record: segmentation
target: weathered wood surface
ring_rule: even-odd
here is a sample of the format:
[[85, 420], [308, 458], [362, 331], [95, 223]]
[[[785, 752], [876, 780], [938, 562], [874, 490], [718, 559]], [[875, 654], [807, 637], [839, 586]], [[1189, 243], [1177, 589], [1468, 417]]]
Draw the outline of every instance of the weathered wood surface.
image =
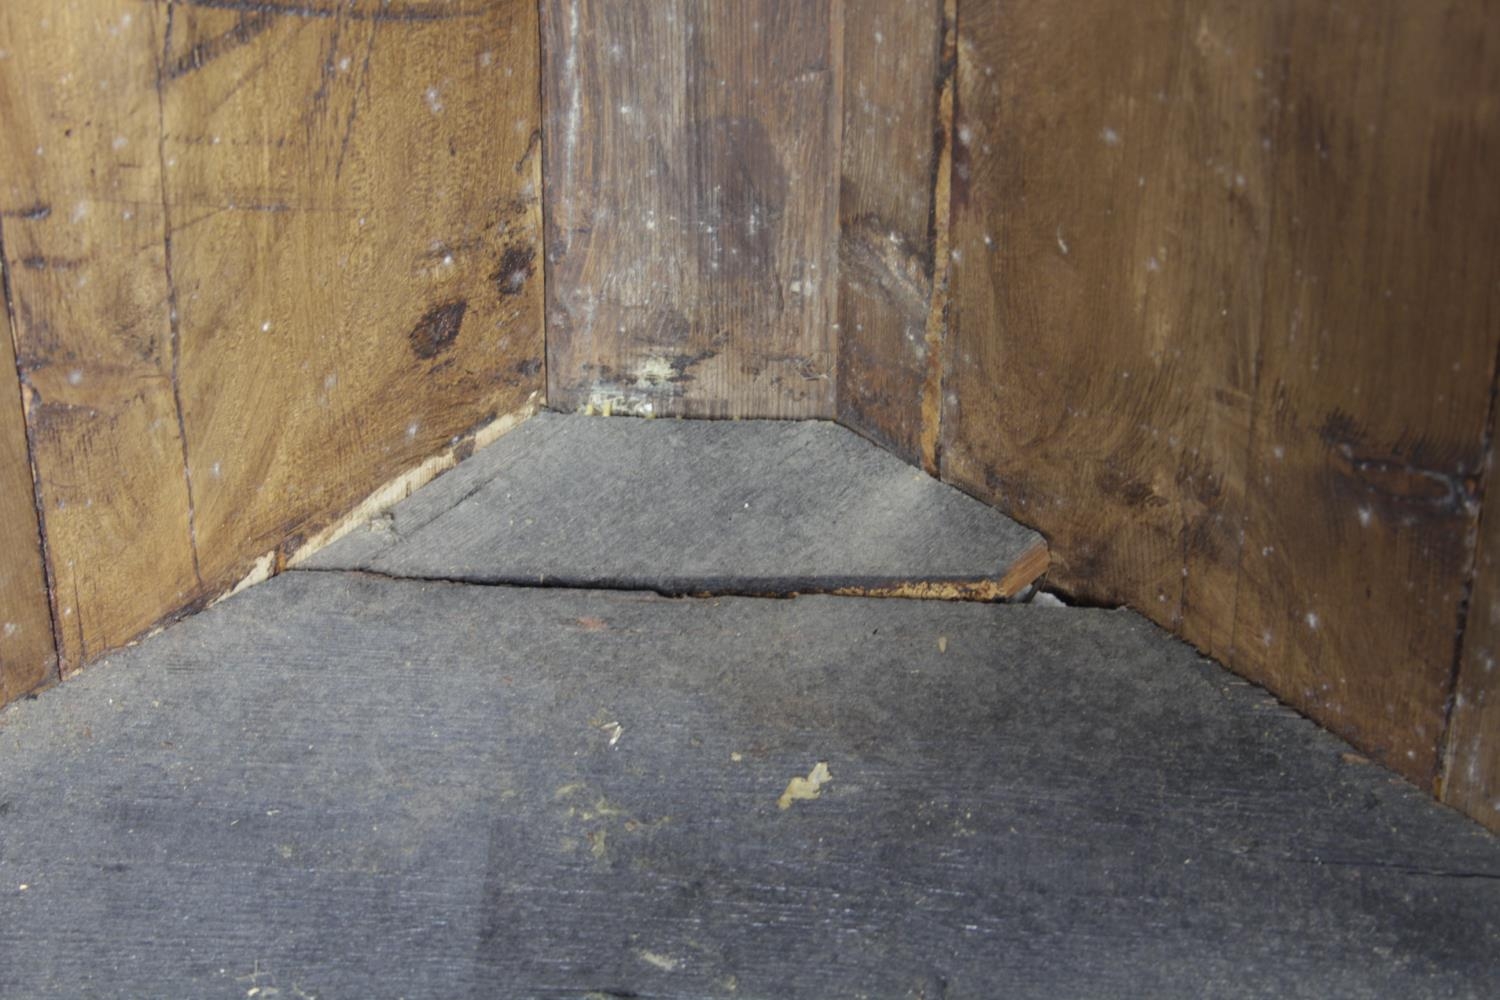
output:
[[20, 0], [0, 10], [0, 125], [0, 194], [28, 415], [45, 513], [65, 669], [225, 590], [255, 565], [263, 569], [388, 480], [540, 393], [543, 384], [537, 11], [523, 0], [393, 5], [375, 1], [286, 5], [112, 1], [61, 6], [43, 0]]
[[667, 593], [764, 594], [835, 592], [988, 600], [1012, 597], [1046, 571], [1046, 546], [1041, 538], [998, 512], [910, 467], [852, 432], [828, 422], [648, 420], [541, 414], [460, 468], [304, 563], [311, 568], [363, 569], [392, 575], [510, 583], [648, 589]]
[[[175, 627], [0, 719], [0, 994], [8, 997], [275, 996], [1034, 997], [1493, 997], [1500, 988], [1500, 842], [1381, 769], [1358, 762], [1345, 745], [1129, 613], [847, 598], [668, 600], [649, 595], [422, 583], [293, 571]], [[817, 798], [777, 809], [784, 790], [822, 760], [832, 776]]]
[[1492, 264], [1499, 256], [1500, 22], [1486, 3], [1394, 4], [1083, 3], [1069, 4], [961, 4], [953, 196], [953, 263], [942, 454], [944, 476], [1043, 531], [1053, 544], [1053, 582], [1092, 600], [1129, 602], [1421, 784], [1435, 784], [1469, 569], [1500, 316]]
[[[34, 485], [21, 406], [21, 389], [16, 377], [9, 316], [0, 307], [0, 705], [55, 679], [57, 661], [41, 549], [41, 537], [35, 505]], [[4, 220], [0, 218], [0, 243], [3, 243]]]
[[949, 258], [948, 182], [951, 174], [954, 0], [880, 0], [845, 5], [843, 24], [843, 117], [840, 190], [838, 318], [839, 322], [838, 419], [915, 463], [936, 471], [940, 416], [944, 306]]
[[625, 412], [696, 416], [825, 417], [833, 416], [839, 101], [836, 36], [828, 3], [786, 3], [768, 0], [710, 4], [696, 0], [543, 0], [542, 11], [546, 152], [549, 404], [562, 409], [605, 408]]
[[1447, 734], [1446, 763], [1441, 789], [1444, 800], [1500, 833], [1500, 669], [1495, 664], [1500, 655], [1500, 501], [1492, 492], [1481, 520], [1475, 572]]
[[177, 393], [178, 346], [172, 326], [161, 171], [162, 123], [157, 97], [158, 8], [131, 0], [62, 5], [42, 0], [15, 0], [0, 6], [0, 135], [0, 213], [13, 308], [17, 362], [26, 395], [26, 419], [35, 461], [63, 668], [72, 668], [104, 649], [137, 636], [170, 611], [201, 597]]

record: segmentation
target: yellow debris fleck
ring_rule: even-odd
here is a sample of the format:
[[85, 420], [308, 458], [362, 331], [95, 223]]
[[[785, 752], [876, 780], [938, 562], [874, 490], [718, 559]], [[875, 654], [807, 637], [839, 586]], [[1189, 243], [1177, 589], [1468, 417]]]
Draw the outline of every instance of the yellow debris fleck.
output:
[[938, 649], [940, 653], [945, 653], [948, 646], [948, 641], [946, 636], [939, 636], [937, 643]]
[[664, 971], [676, 971], [680, 964], [679, 960], [669, 956], [646, 950], [637, 952], [640, 958], [647, 963]]
[[833, 779], [826, 762], [819, 761], [805, 777], [793, 776], [778, 801], [778, 808], [782, 810], [789, 809], [794, 801], [815, 799], [819, 797], [821, 787]]

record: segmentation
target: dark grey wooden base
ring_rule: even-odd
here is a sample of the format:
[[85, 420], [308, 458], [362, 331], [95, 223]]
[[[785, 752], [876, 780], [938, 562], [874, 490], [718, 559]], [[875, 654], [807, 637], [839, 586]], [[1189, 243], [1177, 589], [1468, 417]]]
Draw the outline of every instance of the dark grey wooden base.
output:
[[[407, 582], [353, 573], [292, 572], [183, 623], [52, 691], [0, 713], [0, 997], [89, 997], [980, 997], [1492, 997], [1500, 995], [1500, 842], [1377, 767], [1354, 761], [1346, 746], [1128, 613], [983, 604], [842, 598], [687, 600], [644, 594]], [[832, 776], [818, 798], [777, 805], [789, 782], [824, 761]]]
[[652, 590], [676, 594], [905, 593], [914, 596], [1002, 598], [1017, 594], [1047, 569], [1046, 547], [1040, 536], [972, 498], [921, 473], [846, 429], [824, 422], [643, 420], [542, 413], [372, 523], [310, 558], [308, 568], [364, 569], [406, 577]]

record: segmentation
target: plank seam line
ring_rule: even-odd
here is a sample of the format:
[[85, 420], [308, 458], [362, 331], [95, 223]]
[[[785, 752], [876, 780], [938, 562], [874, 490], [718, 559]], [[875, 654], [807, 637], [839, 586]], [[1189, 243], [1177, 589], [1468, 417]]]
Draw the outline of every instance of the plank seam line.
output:
[[25, 378], [22, 368], [19, 318], [14, 305], [8, 258], [5, 247], [3, 219], [0, 219], [0, 291], [3, 295], [3, 306], [7, 315], [20, 396], [19, 403], [22, 413], [22, 425], [32, 483], [32, 497], [37, 519], [37, 528], [47, 610], [53, 645], [51, 666], [43, 685], [60, 680], [62, 673], [62, 638], [57, 606], [56, 584], [45, 526], [45, 504], [42, 497], [42, 487], [36, 460], [36, 449], [25, 401]]
[[165, 74], [168, 70], [175, 7], [168, 5], [163, 33], [163, 47], [156, 61], [155, 87], [158, 115], [158, 169], [162, 211], [163, 260], [167, 293], [170, 358], [170, 380], [183, 467], [189, 552], [195, 581], [200, 592], [204, 586], [199, 557], [194, 494], [180, 381], [181, 337], [177, 290], [173, 270], [171, 212], [168, 195], [165, 114]]
[[1015, 599], [985, 600], [932, 598], [873, 590], [868, 593], [851, 592], [861, 586], [852, 580], [810, 581], [811, 586], [801, 589], [778, 589], [771, 582], [768, 589], [757, 589], [753, 582], [740, 586], [710, 580], [706, 586], [653, 586], [628, 580], [580, 578], [562, 576], [537, 578], [497, 575], [453, 576], [437, 574], [406, 574], [368, 568], [298, 566], [286, 568], [285, 573], [299, 573], [360, 576], [402, 583], [425, 583], [498, 589], [543, 589], [648, 593], [670, 599], [710, 599], [728, 597], [774, 600], [789, 600], [807, 596], [822, 596], [904, 600], [931, 600], [943, 603], [978, 604], [1015, 604], [1024, 602]]
[[1492, 472], [1497, 410], [1500, 399], [1500, 343], [1498, 343], [1489, 374], [1490, 389], [1486, 417], [1480, 444], [1480, 468], [1477, 473], [1475, 487], [1467, 499], [1474, 512], [1468, 531], [1468, 562], [1458, 603], [1455, 642], [1437, 747], [1437, 771], [1434, 790], [1437, 798], [1448, 802], [1448, 783], [1455, 764], [1454, 721], [1465, 653], [1476, 578], [1481, 567], [1479, 555], [1486, 515], [1486, 502]]
[[1287, 858], [1288, 863], [1317, 866], [1342, 867], [1391, 871], [1410, 875], [1445, 878], [1491, 880], [1500, 881], [1500, 872], [1472, 871], [1454, 871], [1427, 868], [1397, 863], [1355, 860], [1310, 858]]

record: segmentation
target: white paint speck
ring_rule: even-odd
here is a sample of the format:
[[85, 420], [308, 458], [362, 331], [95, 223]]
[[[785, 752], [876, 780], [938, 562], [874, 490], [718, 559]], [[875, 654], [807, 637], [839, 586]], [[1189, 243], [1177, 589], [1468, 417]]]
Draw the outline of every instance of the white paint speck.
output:
[[1159, 261], [1154, 255], [1147, 258], [1145, 267], [1147, 271], [1153, 273], [1161, 271], [1161, 266]]
[[89, 203], [86, 201], [80, 201], [75, 204], [70, 217], [71, 222], [76, 224], [86, 217], [89, 213]]
[[273, 324], [269, 320], [262, 323], [260, 328], [263, 333], [272, 331]]
[[1366, 506], [1362, 506], [1357, 509], [1357, 514], [1360, 525], [1364, 527], [1369, 527], [1372, 522], [1373, 514], [1372, 509]]
[[438, 88], [434, 86], [427, 89], [424, 96], [425, 101], [429, 109], [434, 114], [442, 113], [443, 107]]
[[83, 372], [79, 369], [73, 369], [68, 374], [67, 379], [70, 385], [77, 386], [81, 384], [84, 378]]
[[1100, 134], [1101, 140], [1107, 145], [1112, 147], [1117, 146], [1121, 143], [1121, 137], [1117, 131], [1110, 127], [1105, 127]]
[[420, 423], [417, 421], [411, 421], [406, 428], [406, 436], [408, 440], [414, 439], [418, 434], [420, 427]]
[[1305, 621], [1309, 628], [1316, 631], [1320, 625], [1320, 619], [1317, 613], [1313, 611], [1308, 611], [1305, 617]]
[[1056, 241], [1061, 254], [1065, 256], [1069, 254], [1070, 250], [1069, 245], [1065, 240], [1062, 233], [1060, 225], [1056, 229]]
[[128, 145], [128, 140], [123, 136], [116, 136], [112, 141], [112, 148], [117, 151], [124, 149]]
[[15, 634], [19, 627], [13, 622], [6, 622], [3, 627], [3, 632], [4, 636], [9, 637]]

